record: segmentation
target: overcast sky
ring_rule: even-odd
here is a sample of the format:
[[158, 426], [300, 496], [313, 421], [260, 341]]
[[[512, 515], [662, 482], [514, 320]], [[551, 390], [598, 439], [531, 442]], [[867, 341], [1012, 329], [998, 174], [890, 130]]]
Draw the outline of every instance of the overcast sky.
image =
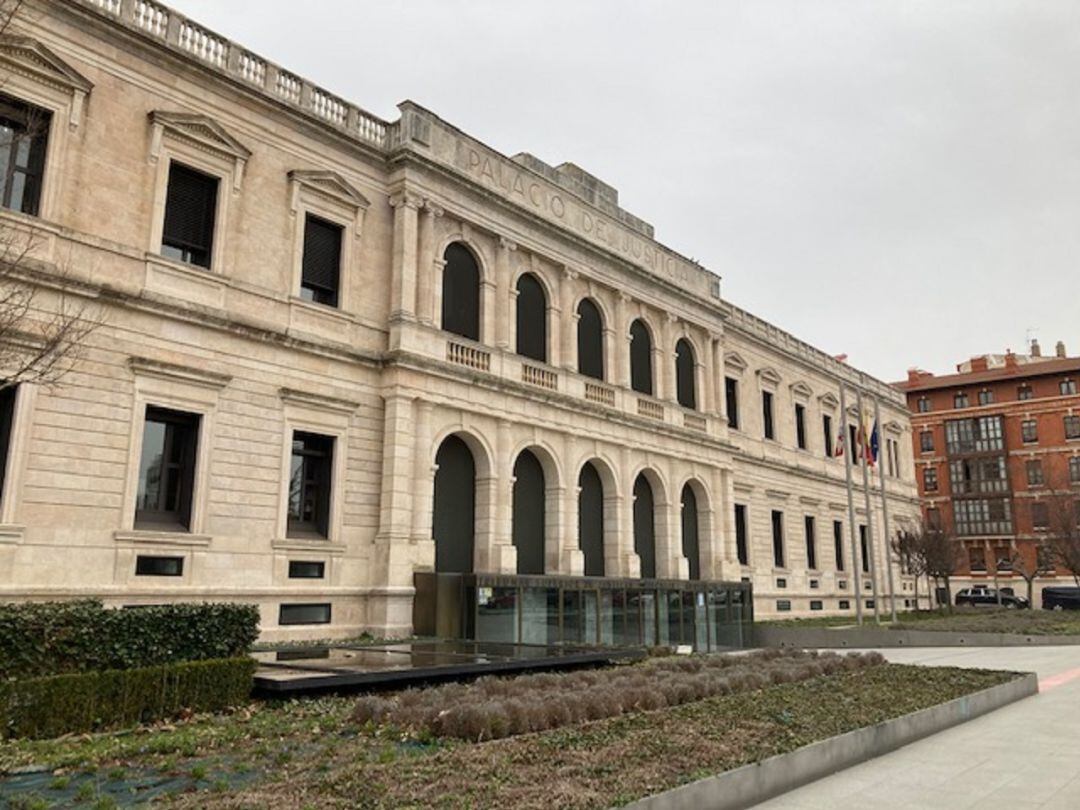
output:
[[673, 2], [614, 0], [379, 0], [171, 0], [175, 8], [383, 118], [397, 119], [395, 104], [409, 97], [506, 155], [526, 150], [552, 164], [570, 160], [619, 189], [621, 206], [655, 225], [658, 240], [722, 275], [724, 297], [823, 349], [890, 381], [915, 364], [941, 374], [972, 354], [1022, 349], [1031, 328], [1046, 352], [1063, 339], [1072, 355], [1080, 355], [1080, 5], [1072, 0], [878, 2], [827, 0]]

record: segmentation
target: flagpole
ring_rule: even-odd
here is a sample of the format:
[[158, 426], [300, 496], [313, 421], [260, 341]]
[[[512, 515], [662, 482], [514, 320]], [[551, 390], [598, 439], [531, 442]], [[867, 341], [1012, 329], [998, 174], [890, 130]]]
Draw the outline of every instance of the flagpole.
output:
[[843, 443], [846, 477], [846, 489], [852, 556], [852, 570], [854, 583], [857, 624], [861, 626], [863, 622], [859, 555], [853, 496], [852, 454], [854, 450], [851, 446], [846, 400], [845, 386], [841, 382], [840, 387], [841, 435]]
[[866, 433], [864, 412], [861, 389], [856, 388], [856, 399], [863, 449], [861, 461], [866, 515], [867, 547], [869, 566], [869, 574], [872, 586], [875, 620], [879, 625], [881, 620], [876, 570], [874, 537], [870, 495], [868, 447], [870, 437]]
[[[891, 536], [889, 520], [888, 502], [885, 477], [883, 468], [879, 465], [879, 472], [881, 487], [881, 492], [885, 556], [890, 599], [891, 615], [893, 623], [897, 623], [896, 599], [891, 548]], [[874, 402], [875, 424], [879, 437], [879, 451], [883, 444], [884, 436], [884, 427], [881, 421], [879, 400], [875, 397]]]

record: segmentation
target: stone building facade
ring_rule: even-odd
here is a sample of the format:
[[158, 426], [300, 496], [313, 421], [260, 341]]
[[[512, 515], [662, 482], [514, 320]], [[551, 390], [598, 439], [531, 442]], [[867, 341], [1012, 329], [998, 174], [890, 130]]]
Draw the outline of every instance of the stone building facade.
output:
[[[31, 0], [0, 45], [6, 126], [15, 134], [31, 112], [47, 120], [46, 133], [24, 138], [38, 161], [30, 183], [0, 209], [0, 229], [34, 238], [23, 272], [39, 288], [42, 318], [55, 303], [57, 274], [103, 318], [75, 368], [51, 391], [21, 386], [6, 398], [7, 441], [0, 534], [0, 598], [39, 599], [93, 595], [124, 606], [180, 599], [258, 601], [268, 638], [409, 632], [414, 571], [435, 569], [750, 580], [758, 614], [854, 611], [843, 461], [832, 454], [842, 384], [880, 402], [889, 455], [886, 483], [894, 529], [919, 517], [904, 396], [722, 299], [718, 277], [654, 240], [653, 227], [619, 207], [617, 191], [571, 163], [552, 168], [526, 153], [507, 158], [412, 102], [402, 103], [397, 121], [383, 121], [161, 5], [142, 0]], [[886, 587], [877, 495], [871, 521], [881, 593]], [[846, 557], [839, 567], [833, 533], [837, 521]], [[896, 571], [897, 593], [906, 596], [911, 584]]]

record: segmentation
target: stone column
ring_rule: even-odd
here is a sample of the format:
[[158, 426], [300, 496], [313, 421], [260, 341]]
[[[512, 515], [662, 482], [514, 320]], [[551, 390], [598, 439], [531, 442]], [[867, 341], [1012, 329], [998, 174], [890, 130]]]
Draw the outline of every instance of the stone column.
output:
[[580, 576], [584, 575], [584, 555], [579, 546], [579, 531], [578, 522], [580, 489], [575, 468], [577, 457], [576, 441], [572, 435], [568, 434], [564, 437], [563, 450], [563, 467], [566, 480], [562, 481], [559, 493], [562, 501], [562, 506], [560, 511], [559, 556], [556, 572], [563, 575]]
[[561, 339], [560, 359], [563, 368], [572, 371], [576, 370], [576, 336], [577, 314], [574, 310], [574, 304], [576, 281], [578, 274], [568, 267], [563, 266], [560, 281]]
[[430, 561], [423, 564], [425, 568], [434, 568], [433, 515], [434, 476], [435, 472], [434, 462], [435, 448], [431, 446], [434, 408], [430, 402], [416, 400], [416, 417], [414, 429], [415, 441], [413, 484], [413, 529], [412, 542], [418, 546], [417, 553], [418, 559], [424, 559], [430, 552]]
[[510, 322], [515, 313], [512, 304], [512, 291], [510, 281], [511, 272], [510, 263], [510, 255], [516, 248], [516, 244], [505, 238], [499, 237], [497, 241], [495, 263], [495, 292], [496, 300], [495, 325], [495, 345], [499, 348], [507, 351], [510, 347]]
[[421, 198], [409, 191], [404, 191], [390, 197], [390, 204], [394, 210], [391, 287], [391, 306], [390, 321], [410, 320], [414, 318], [417, 284], [418, 211], [422, 203]]
[[704, 357], [699, 359], [701, 366], [700, 374], [702, 394], [702, 400], [700, 404], [703, 413], [710, 415], [717, 413], [717, 405], [715, 381], [715, 347], [711, 335], [704, 333]]
[[[493, 573], [517, 573], [516, 550], [512, 543], [512, 492], [513, 486], [512, 465], [509, 458], [510, 448], [510, 423], [506, 420], [499, 420], [496, 430], [495, 456], [492, 460], [490, 476], [478, 480], [477, 504], [478, 508], [477, 543], [483, 571]], [[488, 518], [482, 530], [480, 515], [482, 505]]]
[[629, 325], [627, 311], [632, 300], [630, 296], [623, 292], [618, 292], [616, 302], [614, 330], [615, 334], [614, 347], [610, 377], [612, 383], [616, 385], [629, 388], [630, 384], [630, 342]]
[[481, 279], [481, 327], [480, 342], [489, 345], [493, 343], [496, 337], [496, 324], [498, 320], [497, 284], [489, 275]]
[[672, 402], [677, 402], [675, 379], [674, 327], [678, 317], [671, 313], [665, 313], [662, 322], [659, 352], [660, 358], [660, 365], [657, 371], [659, 389], [658, 398]]
[[435, 321], [434, 305], [435, 301], [436, 247], [436, 220], [443, 215], [443, 209], [427, 199], [424, 204], [419, 225], [419, 235], [416, 313], [419, 321], [426, 325], [433, 325]]
[[726, 387], [725, 379], [723, 342], [721, 334], [713, 333], [709, 335], [709, 343], [712, 347], [711, 358], [712, 387], [714, 398], [714, 412], [726, 422], [727, 418]]
[[[621, 484], [622, 493], [614, 498], [611, 520], [617, 541], [617, 558], [610, 563], [614, 575], [636, 578], [641, 576], [640, 556], [634, 551], [633, 512], [634, 508], [632, 458], [630, 449], [624, 446], [619, 449], [617, 477]], [[609, 565], [607, 561], [608, 552], [605, 547], [605, 571]], [[605, 508], [605, 523], [610, 519]], [[609, 496], [605, 492], [605, 507]]]

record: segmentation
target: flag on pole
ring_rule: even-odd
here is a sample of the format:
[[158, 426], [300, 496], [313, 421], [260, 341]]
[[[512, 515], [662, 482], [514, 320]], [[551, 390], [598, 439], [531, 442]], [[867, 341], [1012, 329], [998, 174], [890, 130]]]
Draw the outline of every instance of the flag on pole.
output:
[[877, 421], [875, 419], [873, 423], [871, 434], [870, 434], [868, 462], [872, 468], [878, 460], [880, 448], [880, 441]]
[[842, 424], [838, 431], [833, 457], [842, 457], [845, 452], [845, 443], [844, 428]]

